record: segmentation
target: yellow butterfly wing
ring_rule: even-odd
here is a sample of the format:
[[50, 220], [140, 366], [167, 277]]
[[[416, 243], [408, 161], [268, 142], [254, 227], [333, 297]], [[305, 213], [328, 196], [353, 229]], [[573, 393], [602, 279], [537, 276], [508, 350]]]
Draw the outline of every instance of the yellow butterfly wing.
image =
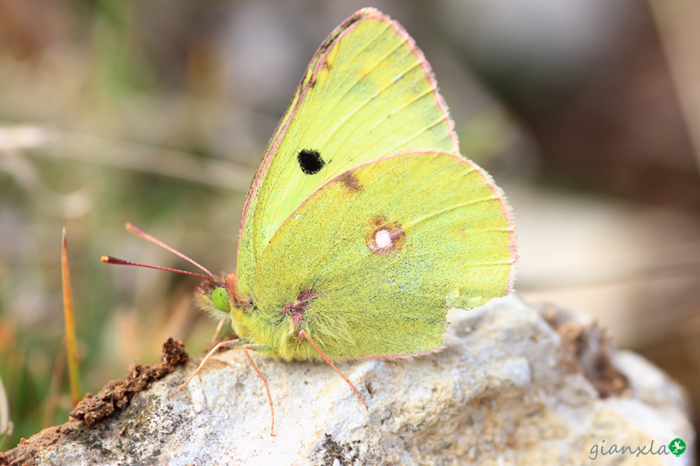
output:
[[283, 224], [271, 239], [259, 262], [255, 278], [255, 310], [244, 331], [254, 341], [265, 341], [277, 355], [287, 359], [320, 359], [319, 354], [305, 341], [296, 342], [298, 333], [304, 329], [331, 359], [368, 356], [397, 356], [434, 350], [442, 344], [446, 310], [453, 306], [471, 308], [508, 293], [513, 282], [515, 255], [515, 231], [510, 211], [500, 190], [483, 170], [457, 155], [432, 152], [413, 152], [386, 157], [352, 169], [331, 180], [308, 198]]
[[324, 183], [347, 170], [388, 155], [407, 151], [428, 150], [459, 154], [457, 137], [429, 65], [414, 42], [401, 26], [375, 9], [368, 8], [359, 11], [338, 27], [321, 46], [312, 60], [287, 110], [269, 144], [248, 195], [241, 224], [237, 270], [239, 291], [244, 295], [252, 295], [256, 265], [272, 237], [282, 224], [303, 201]]

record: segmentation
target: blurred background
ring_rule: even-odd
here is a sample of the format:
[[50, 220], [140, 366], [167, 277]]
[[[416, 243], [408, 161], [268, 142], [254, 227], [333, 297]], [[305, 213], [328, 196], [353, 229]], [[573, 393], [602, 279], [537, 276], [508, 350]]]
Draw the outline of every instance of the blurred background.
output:
[[[315, 50], [336, 25], [367, 3], [315, 0], [257, 1], [231, 0], [0, 0], [0, 403], [0, 435], [10, 419], [15, 427], [5, 449], [48, 426], [65, 422], [71, 406], [65, 366], [60, 261], [61, 228], [67, 228], [84, 390], [95, 393], [111, 378], [122, 378], [130, 362], [157, 363], [162, 343], [168, 335], [185, 341], [191, 355], [204, 350], [217, 324], [195, 310], [190, 299], [199, 280], [170, 273], [100, 264], [102, 254], [158, 265], [193, 269], [175, 256], [124, 231], [124, 223], [130, 221], [214, 271], [234, 270], [239, 221], [245, 194], [267, 142]], [[383, 0], [372, 4], [401, 22], [425, 52], [456, 122], [463, 153], [488, 169], [505, 190], [514, 209], [520, 236], [520, 261], [516, 290], [529, 300], [548, 300], [595, 316], [609, 331], [618, 346], [642, 353], [685, 386], [700, 412], [700, 58], [700, 2], [653, 0], [438, 0]]]

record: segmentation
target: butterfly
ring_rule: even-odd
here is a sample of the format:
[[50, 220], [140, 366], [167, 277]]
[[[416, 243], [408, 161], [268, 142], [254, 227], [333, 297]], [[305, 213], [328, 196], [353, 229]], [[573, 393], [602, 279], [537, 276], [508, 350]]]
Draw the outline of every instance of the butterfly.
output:
[[[502, 192], [486, 172], [460, 155], [455, 129], [428, 61], [402, 26], [374, 8], [365, 8], [352, 15], [333, 31], [316, 52], [269, 143], [247, 195], [240, 226], [236, 272], [216, 277], [203, 267], [131, 225], [129, 230], [174, 252], [207, 272], [194, 298], [202, 310], [230, 319], [238, 339], [220, 343], [203, 361], [200, 368], [219, 347], [241, 347], [264, 383], [275, 419], [268, 383], [249, 355], [249, 351], [286, 360], [324, 360], [345, 379], [367, 407], [356, 387], [336, 368], [332, 361], [366, 358], [399, 359], [440, 351], [448, 308], [472, 308], [509, 293], [513, 286], [516, 256], [516, 233], [511, 211]], [[104, 262], [135, 264], [105, 256]]]

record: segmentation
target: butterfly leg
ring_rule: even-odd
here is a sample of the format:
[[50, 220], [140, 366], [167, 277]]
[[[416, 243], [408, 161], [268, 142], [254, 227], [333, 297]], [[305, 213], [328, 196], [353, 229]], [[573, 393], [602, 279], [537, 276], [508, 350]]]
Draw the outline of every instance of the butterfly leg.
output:
[[264, 345], [253, 345], [247, 344], [248, 339], [235, 339], [237, 340], [224, 341], [217, 344], [205, 357], [197, 368], [193, 371], [185, 382], [174, 392], [168, 396], [168, 398], [172, 397], [184, 388], [202, 368], [211, 356], [213, 356], [220, 348], [233, 348], [239, 346], [243, 349], [246, 356], [259, 376], [263, 381], [267, 394], [271, 410], [272, 421], [271, 424], [271, 435], [274, 435], [274, 411], [273, 404], [267, 380], [262, 374], [261, 372], [250, 356], [249, 350], [257, 351], [260, 350], [266, 350], [268, 347]]
[[202, 368], [211, 356], [215, 354], [219, 349], [224, 348], [232, 348], [237, 346], [241, 346], [246, 344], [248, 340], [244, 339], [238, 339], [234, 340], [224, 341], [217, 344], [205, 357], [196, 369], [190, 375], [186, 381], [174, 392], [168, 396], [168, 398], [172, 397], [183, 389], [193, 378]]
[[301, 330], [297, 337], [297, 343], [300, 339], [305, 338], [312, 345], [321, 356], [327, 364], [329, 364], [350, 386], [366, 409], [368, 409], [368, 406], [354, 385], [350, 381], [333, 363], [318, 346], [310, 337], [304, 330]]

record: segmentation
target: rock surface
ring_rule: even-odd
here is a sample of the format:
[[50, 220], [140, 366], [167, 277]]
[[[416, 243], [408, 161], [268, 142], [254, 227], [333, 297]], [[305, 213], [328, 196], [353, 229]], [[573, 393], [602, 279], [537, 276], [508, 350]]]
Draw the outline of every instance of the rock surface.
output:
[[[437, 464], [520, 465], [637, 464], [654, 465], [693, 465], [694, 432], [688, 418], [688, 407], [682, 390], [657, 368], [632, 353], [616, 352], [601, 329], [586, 319], [549, 306], [530, 306], [512, 295], [471, 311], [452, 311], [448, 319], [453, 323], [445, 334], [445, 350], [408, 361], [370, 360], [337, 364], [369, 403], [367, 412], [347, 385], [330, 367], [322, 363], [289, 363], [253, 356], [261, 371], [268, 378], [275, 408], [275, 436], [270, 435], [270, 410], [262, 382], [241, 351], [232, 350], [216, 356], [185, 390], [170, 399], [166, 398], [195, 366], [195, 360], [135, 396], [129, 406], [117, 416], [89, 428], [77, 420], [54, 429], [51, 443], [38, 434], [23, 446], [35, 446], [35, 464], [88, 465], [225, 465], [229, 464], [284, 465], [430, 465]], [[678, 437], [684, 440], [688, 449], [678, 458], [669, 452], [669, 443]], [[645, 448], [647, 455], [627, 452], [603, 455], [614, 445]]]

